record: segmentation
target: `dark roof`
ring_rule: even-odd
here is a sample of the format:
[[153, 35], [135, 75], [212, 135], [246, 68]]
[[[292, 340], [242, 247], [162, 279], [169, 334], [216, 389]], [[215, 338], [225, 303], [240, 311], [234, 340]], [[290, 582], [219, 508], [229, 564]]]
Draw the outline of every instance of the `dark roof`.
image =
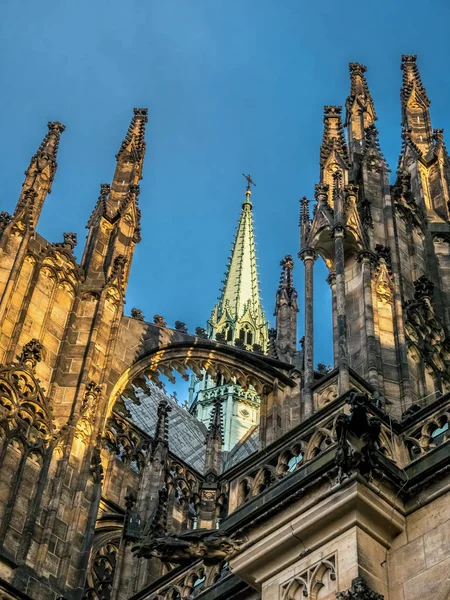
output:
[[136, 390], [135, 394], [140, 399], [140, 405], [135, 404], [132, 400], [125, 399], [125, 405], [131, 415], [131, 420], [144, 431], [150, 435], [154, 435], [157, 419], [157, 408], [161, 399], [167, 398], [172, 409], [168, 417], [168, 428], [169, 450], [201, 473], [204, 471], [205, 445], [205, 437], [207, 430], [204, 424], [199, 421], [182, 406], [178, 404], [174, 398], [166, 395], [164, 391], [152, 384], [146, 394], [143, 390]]
[[229, 453], [224, 463], [223, 471], [224, 470], [228, 469], [242, 461], [249, 456], [260, 449], [259, 446], [259, 425], [258, 425], [251, 428]]

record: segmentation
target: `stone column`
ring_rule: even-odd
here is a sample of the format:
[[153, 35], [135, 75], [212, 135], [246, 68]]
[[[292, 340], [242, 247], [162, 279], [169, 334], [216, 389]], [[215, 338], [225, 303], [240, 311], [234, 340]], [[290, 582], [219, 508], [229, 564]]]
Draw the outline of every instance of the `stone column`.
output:
[[331, 290], [332, 300], [332, 319], [333, 341], [333, 368], [337, 367], [338, 355], [338, 340], [337, 325], [336, 302], [336, 275], [333, 270], [329, 275], [326, 280], [329, 285]]
[[338, 394], [341, 395], [349, 389], [349, 370], [348, 359], [347, 336], [346, 306], [345, 287], [345, 269], [344, 242], [345, 230], [342, 225], [338, 225], [333, 228], [335, 251], [336, 279], [336, 302], [337, 324], [337, 342], [338, 354], [337, 367], [339, 368], [338, 387]]
[[334, 238], [335, 262], [336, 284], [336, 301], [338, 349], [338, 357], [337, 366], [339, 370], [338, 381], [338, 394], [341, 395], [349, 389], [349, 374], [348, 355], [347, 332], [346, 309], [345, 280], [345, 257], [344, 250], [345, 228], [345, 214], [341, 184], [342, 180], [342, 173], [338, 171], [333, 174], [334, 184], [333, 196], [334, 198], [334, 217], [335, 222], [332, 233]]
[[364, 318], [367, 356], [368, 376], [368, 381], [375, 389], [379, 389], [376, 346], [376, 340], [374, 326], [373, 296], [372, 287], [372, 263], [376, 260], [376, 256], [369, 250], [362, 250], [358, 256], [358, 260], [361, 264], [364, 305]]
[[314, 409], [312, 388], [314, 380], [314, 343], [313, 320], [313, 269], [316, 258], [316, 252], [310, 248], [301, 251], [299, 256], [304, 263], [305, 271], [305, 302], [304, 306], [305, 314], [304, 358], [304, 378], [303, 401], [303, 417], [307, 418], [313, 413]]

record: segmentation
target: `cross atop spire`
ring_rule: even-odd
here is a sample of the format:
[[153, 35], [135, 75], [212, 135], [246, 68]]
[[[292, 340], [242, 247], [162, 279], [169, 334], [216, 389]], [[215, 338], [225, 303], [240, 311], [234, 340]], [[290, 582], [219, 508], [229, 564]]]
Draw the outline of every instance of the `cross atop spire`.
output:
[[250, 198], [251, 194], [251, 185], [256, 186], [251, 177], [249, 173], [248, 175], [243, 174], [243, 176], [247, 181], [247, 185], [245, 195], [246, 193], [246, 199], [243, 205], [243, 208], [247, 203], [251, 209], [251, 202]]
[[247, 175], [243, 174], [244, 177], [247, 181], [247, 191], [250, 191], [251, 187], [251, 185], [256, 186], [256, 185], [253, 181], [250, 174]]

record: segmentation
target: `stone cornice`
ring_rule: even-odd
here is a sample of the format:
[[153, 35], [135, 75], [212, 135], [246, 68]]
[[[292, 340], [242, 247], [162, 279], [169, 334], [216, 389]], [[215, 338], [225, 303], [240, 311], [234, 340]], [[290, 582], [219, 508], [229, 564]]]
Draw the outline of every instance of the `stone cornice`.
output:
[[[392, 540], [404, 530], [405, 518], [399, 511], [369, 488], [358, 477], [354, 477], [341, 487], [331, 487], [328, 493], [319, 498], [313, 497], [310, 505], [305, 506], [304, 498], [307, 492], [297, 496], [297, 501], [288, 510], [280, 511], [271, 519], [265, 521], [265, 527], [251, 533], [251, 544], [230, 561], [231, 570], [253, 586], [259, 587], [261, 583], [298, 560], [300, 547], [303, 546], [303, 555], [307, 555], [328, 541], [355, 527], [359, 528], [387, 549]], [[280, 557], [284, 558], [280, 566]], [[335, 527], [339, 521], [339, 529]]]

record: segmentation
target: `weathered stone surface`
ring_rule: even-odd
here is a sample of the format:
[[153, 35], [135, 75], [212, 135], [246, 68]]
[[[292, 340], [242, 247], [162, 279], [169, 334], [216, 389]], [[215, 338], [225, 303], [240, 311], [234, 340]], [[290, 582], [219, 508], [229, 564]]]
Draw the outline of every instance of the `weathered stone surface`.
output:
[[[194, 597], [225, 600], [233, 595], [250, 600], [336, 599], [446, 600], [450, 593], [449, 417], [450, 413], [450, 227], [449, 214], [450, 164], [441, 130], [432, 130], [427, 96], [413, 55], [402, 57], [402, 93], [403, 143], [395, 185], [391, 185], [375, 127], [376, 115], [363, 64], [351, 63], [345, 124], [341, 107], [326, 106], [315, 207], [310, 213], [306, 197], [301, 201], [300, 258], [305, 262], [305, 338], [296, 350], [297, 295], [292, 281], [293, 258], [286, 255], [275, 303], [276, 329], [269, 331], [259, 296], [252, 225], [250, 178], [222, 299], [206, 329], [198, 326], [192, 336], [180, 320], [172, 329], [160, 314], [149, 324], [138, 309], [124, 316], [124, 300], [134, 249], [140, 238], [139, 182], [142, 176], [147, 110], [136, 109], [119, 151], [112, 184], [101, 184], [99, 198], [88, 223], [88, 237], [80, 265], [74, 258], [75, 234], [63, 234], [57, 243], [46, 242], [34, 229], [56, 173], [58, 144], [64, 127], [55, 121], [31, 160], [14, 214], [0, 213], [0, 589], [7, 599], [159, 600]], [[313, 323], [317, 308], [313, 291], [313, 264], [319, 256], [325, 261], [331, 290], [334, 366], [315, 369]], [[163, 377], [189, 379], [206, 378], [204, 423], [161, 388]], [[141, 556], [133, 556], [132, 546], [142, 548]]]

